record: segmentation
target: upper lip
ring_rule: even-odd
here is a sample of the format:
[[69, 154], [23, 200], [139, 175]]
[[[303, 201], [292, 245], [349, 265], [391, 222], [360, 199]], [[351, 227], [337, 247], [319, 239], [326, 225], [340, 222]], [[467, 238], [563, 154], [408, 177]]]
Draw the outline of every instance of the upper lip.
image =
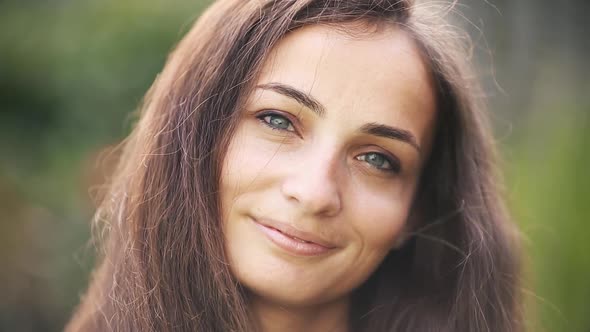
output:
[[273, 228], [288, 236], [297, 238], [305, 241], [314, 243], [330, 249], [336, 247], [336, 245], [329, 241], [325, 240], [318, 236], [312, 233], [308, 232], [301, 231], [293, 227], [288, 224], [270, 219], [264, 218], [254, 218], [255, 222], [267, 227]]

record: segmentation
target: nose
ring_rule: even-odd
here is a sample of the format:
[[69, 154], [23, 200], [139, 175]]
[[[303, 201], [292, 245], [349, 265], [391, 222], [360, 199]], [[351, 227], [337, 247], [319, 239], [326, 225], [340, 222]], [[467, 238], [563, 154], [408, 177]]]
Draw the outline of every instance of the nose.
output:
[[339, 169], [339, 162], [338, 158], [335, 154], [317, 149], [306, 156], [298, 155], [303, 159], [293, 164], [288, 173], [283, 180], [281, 187], [282, 194], [290, 201], [296, 204], [303, 214], [317, 216], [333, 216], [338, 214], [342, 207], [341, 190], [338, 179]]

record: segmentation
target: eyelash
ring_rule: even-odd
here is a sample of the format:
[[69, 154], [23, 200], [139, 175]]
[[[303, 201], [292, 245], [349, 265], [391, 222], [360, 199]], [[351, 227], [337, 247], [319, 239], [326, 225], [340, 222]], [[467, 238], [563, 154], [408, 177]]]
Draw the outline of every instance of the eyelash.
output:
[[[377, 152], [368, 152], [355, 157], [355, 159], [360, 161], [364, 161], [368, 164], [373, 168], [381, 172], [399, 174], [401, 171], [400, 161], [396, 158], [392, 158], [385, 154]], [[265, 112], [257, 116], [256, 116], [259, 121], [271, 129], [274, 130], [296, 133], [293, 123], [289, 118], [279, 113], [275, 112]], [[389, 164], [389, 168], [381, 168], [374, 165], [369, 164], [366, 160], [367, 156], [371, 154], [377, 155], [383, 158], [385, 163]], [[272, 124], [271, 123], [270, 117], [274, 117], [272, 116], [282, 118], [288, 123], [288, 127], [294, 128], [291, 130], [277, 127]], [[267, 117], [269, 120], [267, 121]]]
[[[271, 129], [280, 131], [284, 131], [296, 133], [293, 123], [287, 116], [280, 114], [276, 112], [265, 112], [257, 116], [257, 117], [260, 121]], [[290, 130], [277, 127], [272, 125], [270, 121], [266, 121], [267, 116], [268, 117], [279, 117], [285, 120], [289, 124], [287, 125], [294, 129]]]
[[[399, 174], [401, 171], [400, 163], [396, 160], [394, 160], [386, 155], [382, 153], [374, 152], [368, 152], [355, 157], [356, 160], [364, 161], [372, 167], [380, 171], [387, 172], [385, 173], [390, 173]], [[366, 159], [368, 155], [372, 155], [371, 154], [377, 155], [383, 158], [385, 163], [389, 164], [389, 168], [381, 168], [377, 166], [369, 164]]]

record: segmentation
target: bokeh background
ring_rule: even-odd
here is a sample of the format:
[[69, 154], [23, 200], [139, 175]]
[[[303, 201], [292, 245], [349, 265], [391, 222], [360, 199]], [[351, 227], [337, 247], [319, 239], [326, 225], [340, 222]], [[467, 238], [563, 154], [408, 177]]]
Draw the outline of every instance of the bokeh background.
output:
[[[102, 182], [112, 165], [103, 157], [105, 149], [118, 143], [132, 128], [134, 111], [162, 66], [168, 53], [188, 29], [209, 1], [194, 0], [0, 0], [0, 331], [58, 331], [62, 329], [85, 288], [93, 262], [93, 245], [90, 241], [90, 222], [94, 208], [93, 189]], [[464, 0], [456, 8], [455, 21], [469, 30], [474, 42], [474, 60], [484, 86], [496, 135], [504, 160], [502, 165], [507, 179], [505, 189], [511, 210], [522, 231], [527, 258], [527, 274], [524, 286], [527, 299], [527, 315], [530, 331], [590, 332], [590, 91], [590, 71], [587, 66], [590, 53], [589, 23], [590, 0]]]

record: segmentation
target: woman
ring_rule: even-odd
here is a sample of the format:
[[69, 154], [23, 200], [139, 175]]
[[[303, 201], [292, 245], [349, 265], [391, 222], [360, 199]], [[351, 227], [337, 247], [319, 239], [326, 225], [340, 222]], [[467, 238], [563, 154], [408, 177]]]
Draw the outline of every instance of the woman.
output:
[[95, 220], [105, 232], [104, 253], [88, 291], [67, 329], [76, 331], [520, 331], [519, 256], [513, 230], [499, 195], [492, 140], [461, 48], [457, 37], [431, 6], [396, 0], [321, 0], [263, 1], [225, 0], [214, 3], [180, 43], [146, 97], [139, 122], [125, 145], [119, 167]]

